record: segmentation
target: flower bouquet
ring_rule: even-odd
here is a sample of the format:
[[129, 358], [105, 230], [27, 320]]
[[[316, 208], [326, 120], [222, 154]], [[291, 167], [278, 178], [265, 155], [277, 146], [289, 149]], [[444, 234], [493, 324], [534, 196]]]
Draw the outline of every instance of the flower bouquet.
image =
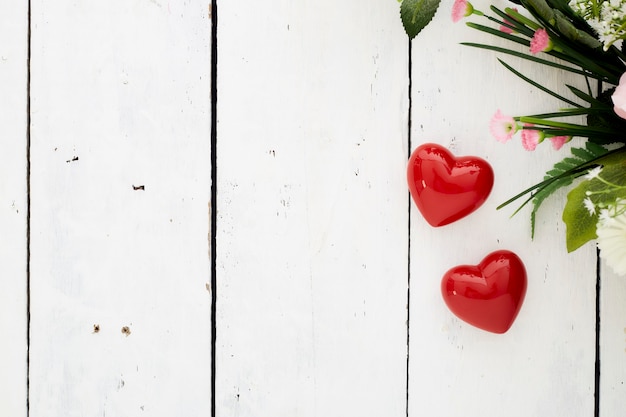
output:
[[[473, 15], [486, 20], [488, 24], [466, 23], [469, 27], [515, 44], [515, 48], [506, 48], [496, 45], [469, 43], [465, 45], [519, 58], [581, 77], [583, 88], [566, 85], [574, 98], [570, 99], [552, 91], [536, 80], [532, 80], [501, 59], [500, 63], [518, 77], [564, 103], [563, 108], [544, 113], [524, 116], [508, 116], [497, 110], [490, 123], [490, 130], [495, 139], [504, 143], [518, 135], [525, 150], [532, 151], [541, 143], [550, 143], [557, 151], [567, 142], [573, 141], [567, 155], [547, 171], [542, 181], [512, 197], [497, 208], [503, 207], [521, 199], [522, 203], [514, 214], [527, 204], [531, 204], [531, 234], [534, 234], [535, 216], [543, 201], [558, 189], [566, 186], [570, 189], [563, 211], [568, 252], [572, 252], [593, 239], [597, 239], [600, 255], [617, 274], [626, 274], [626, 142], [626, 56], [623, 45], [626, 34], [626, 0], [521, 0], [504, 9], [491, 6], [489, 14], [478, 10], [467, 0], [455, 0], [452, 11], [452, 20], [456, 22]], [[440, 0], [401, 0], [401, 18], [407, 33], [412, 39], [426, 26], [435, 14]]]

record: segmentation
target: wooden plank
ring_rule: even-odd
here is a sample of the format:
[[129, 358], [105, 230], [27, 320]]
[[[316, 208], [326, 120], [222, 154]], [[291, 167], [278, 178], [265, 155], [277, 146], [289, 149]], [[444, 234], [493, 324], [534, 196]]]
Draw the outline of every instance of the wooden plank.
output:
[[206, 2], [133, 1], [77, 2], [66, 0], [52, 3], [36, 0], [32, 2], [32, 283], [31, 371], [30, 416], [174, 416], [209, 415], [211, 407], [211, 357], [209, 221], [210, 187], [210, 20]]
[[608, 417], [622, 414], [626, 406], [626, 371], [625, 367], [626, 347], [626, 306], [624, 302], [624, 296], [626, 292], [626, 277], [616, 275], [603, 261], [601, 265], [600, 318], [600, 381], [599, 385], [600, 391], [600, 400], [599, 409], [601, 417]]
[[219, 2], [218, 37], [218, 112], [217, 347], [217, 416], [405, 416], [408, 198], [405, 181], [407, 111], [408, 107], [408, 44], [399, 22], [397, 3], [323, 0], [314, 2], [281, 0], [269, 6], [259, 1]]
[[8, 416], [26, 416], [27, 410], [27, 215], [28, 211], [27, 192], [27, 130], [28, 18], [28, 6], [26, 2], [3, 2], [0, 6], [0, 88], [3, 98], [3, 105], [0, 114], [0, 125], [2, 129], [2, 151], [0, 155], [0, 232], [2, 236], [0, 255], [0, 334], [4, 335], [0, 350], [0, 414]]
[[[496, 142], [489, 133], [489, 121], [499, 107], [505, 114], [518, 115], [552, 111], [560, 104], [517, 78], [497, 63], [495, 54], [458, 45], [462, 41], [494, 41], [460, 24], [454, 26], [450, 19], [451, 1], [444, 1], [434, 21], [413, 43], [412, 99], [413, 119], [412, 147], [425, 142], [438, 142], [459, 155], [475, 155], [488, 159], [495, 171], [495, 186], [485, 205], [465, 219], [441, 228], [431, 228], [414, 208], [412, 213], [409, 396], [409, 416], [520, 416], [543, 415], [592, 416], [594, 412], [595, 306], [595, 250], [591, 244], [568, 256], [564, 244], [564, 226], [560, 218], [566, 195], [562, 192], [550, 199], [539, 212], [536, 237], [531, 242], [528, 209], [509, 219], [516, 205], [496, 212], [495, 207], [513, 195], [540, 180], [553, 163], [566, 155], [567, 150], [555, 151], [546, 142], [532, 153], [524, 151], [518, 137], [505, 145]], [[460, 264], [476, 264], [489, 253], [501, 248], [516, 252], [527, 266], [528, 289], [523, 307], [516, 321], [507, 333], [500, 335], [479, 330], [457, 319], [446, 307], [441, 297], [440, 282], [446, 270]], [[542, 84], [563, 91], [565, 75], [510, 58], [504, 59], [529, 76], [539, 78]], [[487, 3], [478, 3], [476, 8], [487, 9]]]

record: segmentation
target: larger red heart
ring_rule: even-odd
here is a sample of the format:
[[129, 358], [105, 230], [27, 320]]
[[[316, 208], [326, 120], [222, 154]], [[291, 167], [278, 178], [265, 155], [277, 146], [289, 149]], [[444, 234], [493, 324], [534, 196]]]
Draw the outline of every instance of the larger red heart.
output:
[[487, 255], [477, 266], [465, 265], [455, 267], [446, 272], [441, 283], [442, 294], [445, 302], [451, 311], [458, 317], [468, 323], [487, 331], [497, 333], [504, 333], [509, 329], [518, 314], [525, 296], [527, 285], [527, 279], [525, 267], [519, 257], [510, 251], [500, 250]]
[[493, 186], [494, 176], [492, 168], [485, 160], [473, 156], [455, 157], [445, 148], [436, 144], [428, 143], [417, 147], [410, 157], [407, 169], [407, 181], [412, 196], [420, 212], [429, 224], [436, 227], [445, 225], [465, 217], [482, 205], [490, 193]]

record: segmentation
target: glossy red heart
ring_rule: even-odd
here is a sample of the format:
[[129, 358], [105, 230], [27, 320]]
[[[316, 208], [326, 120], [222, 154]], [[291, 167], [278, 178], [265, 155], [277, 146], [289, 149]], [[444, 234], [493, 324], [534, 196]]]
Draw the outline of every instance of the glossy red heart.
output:
[[500, 250], [487, 255], [477, 266], [465, 265], [454, 267], [446, 272], [441, 283], [442, 294], [445, 302], [451, 311], [462, 320], [486, 331], [497, 333], [504, 333], [509, 329], [517, 316], [525, 296], [527, 285], [526, 270], [520, 258], [512, 252], [504, 250]]
[[413, 199], [422, 215], [430, 225], [436, 227], [446, 225], [462, 218], [474, 211], [484, 203], [493, 188], [494, 176], [491, 166], [483, 159], [472, 156], [456, 157], [445, 148], [436, 144], [428, 143], [417, 147], [410, 157], [407, 169], [407, 182]]

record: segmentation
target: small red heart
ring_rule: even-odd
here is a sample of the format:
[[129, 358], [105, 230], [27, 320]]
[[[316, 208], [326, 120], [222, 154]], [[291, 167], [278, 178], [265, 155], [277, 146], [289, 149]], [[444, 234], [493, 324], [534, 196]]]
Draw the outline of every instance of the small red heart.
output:
[[451, 311], [458, 317], [466, 322], [484, 330], [495, 333], [504, 333], [510, 328], [520, 309], [526, 292], [527, 284], [526, 270], [520, 258], [512, 252], [504, 250], [500, 250], [487, 255], [477, 266], [465, 265], [455, 267], [446, 272], [441, 283], [442, 294], [445, 302]]
[[407, 181], [412, 196], [420, 212], [430, 225], [436, 227], [446, 225], [462, 218], [474, 211], [484, 203], [493, 188], [494, 176], [491, 166], [483, 159], [471, 156], [455, 157], [445, 148], [436, 144], [428, 143], [417, 147], [410, 157], [407, 169]]

